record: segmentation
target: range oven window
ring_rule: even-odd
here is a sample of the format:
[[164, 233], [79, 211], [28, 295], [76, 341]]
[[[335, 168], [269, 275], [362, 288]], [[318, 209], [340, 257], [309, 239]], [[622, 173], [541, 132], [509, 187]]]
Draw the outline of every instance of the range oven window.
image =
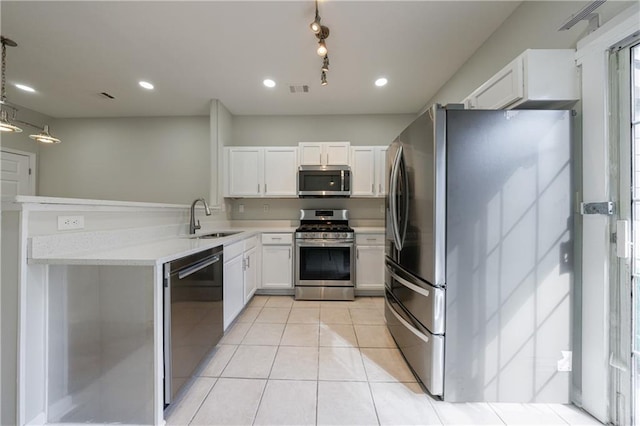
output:
[[351, 266], [350, 264], [351, 252], [351, 247], [299, 247], [299, 279], [305, 281], [329, 280], [330, 281], [346, 281], [351, 280]]

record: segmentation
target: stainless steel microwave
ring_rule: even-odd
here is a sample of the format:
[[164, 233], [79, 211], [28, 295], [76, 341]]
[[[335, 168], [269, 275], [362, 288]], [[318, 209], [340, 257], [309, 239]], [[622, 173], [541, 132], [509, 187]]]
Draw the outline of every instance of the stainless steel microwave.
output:
[[351, 171], [349, 166], [300, 166], [298, 172], [298, 196], [302, 198], [307, 197], [349, 197], [351, 193]]

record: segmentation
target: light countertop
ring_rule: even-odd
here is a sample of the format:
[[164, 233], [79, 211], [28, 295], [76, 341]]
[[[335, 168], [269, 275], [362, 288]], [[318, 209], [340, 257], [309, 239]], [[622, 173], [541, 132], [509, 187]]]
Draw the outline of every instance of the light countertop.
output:
[[[30, 256], [29, 263], [36, 264], [93, 265], [155, 266], [208, 249], [220, 246], [227, 246], [251, 237], [266, 232], [272, 233], [276, 232], [291, 233], [295, 231], [295, 227], [279, 226], [278, 227], [242, 228], [232, 228], [202, 231], [195, 235], [201, 235], [213, 232], [239, 232], [236, 234], [225, 237], [210, 239], [199, 239], [192, 236], [175, 236], [148, 241], [138, 244], [125, 244], [117, 247], [105, 249], [88, 249], [56, 254]], [[379, 233], [384, 232], [384, 227], [354, 227], [355, 233]], [[89, 240], [85, 247], [94, 247]]]

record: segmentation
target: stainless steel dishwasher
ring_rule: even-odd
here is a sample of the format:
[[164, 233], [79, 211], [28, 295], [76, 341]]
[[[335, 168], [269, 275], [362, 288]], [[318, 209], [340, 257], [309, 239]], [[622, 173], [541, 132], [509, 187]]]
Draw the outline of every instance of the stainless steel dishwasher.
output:
[[200, 363], [214, 347], [223, 335], [223, 247], [220, 246], [164, 264], [164, 397], [165, 407], [169, 405], [185, 383], [187, 383]]

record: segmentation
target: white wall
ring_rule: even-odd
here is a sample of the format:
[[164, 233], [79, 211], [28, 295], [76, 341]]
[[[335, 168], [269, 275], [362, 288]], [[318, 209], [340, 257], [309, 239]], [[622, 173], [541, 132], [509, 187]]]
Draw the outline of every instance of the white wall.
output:
[[350, 141], [352, 145], [388, 145], [409, 124], [417, 117], [413, 114], [381, 114], [377, 115], [323, 115], [311, 116], [307, 115], [299, 116], [234, 116], [232, 140], [228, 145], [237, 146], [295, 146], [301, 141]]
[[193, 117], [116, 118], [60, 119], [55, 121], [56, 136], [64, 141], [60, 144], [40, 150], [39, 195], [46, 196], [187, 204], [197, 197], [208, 197], [210, 192], [210, 145], [209, 116]]
[[[525, 50], [529, 48], [575, 48], [578, 40], [585, 35], [586, 22], [580, 22], [568, 31], [558, 31], [559, 26], [588, 2], [581, 1], [524, 1], [513, 13], [425, 105], [453, 103], [459, 102]], [[601, 16], [601, 23], [605, 22], [634, 3], [629, 1], [609, 1], [596, 10]]]

